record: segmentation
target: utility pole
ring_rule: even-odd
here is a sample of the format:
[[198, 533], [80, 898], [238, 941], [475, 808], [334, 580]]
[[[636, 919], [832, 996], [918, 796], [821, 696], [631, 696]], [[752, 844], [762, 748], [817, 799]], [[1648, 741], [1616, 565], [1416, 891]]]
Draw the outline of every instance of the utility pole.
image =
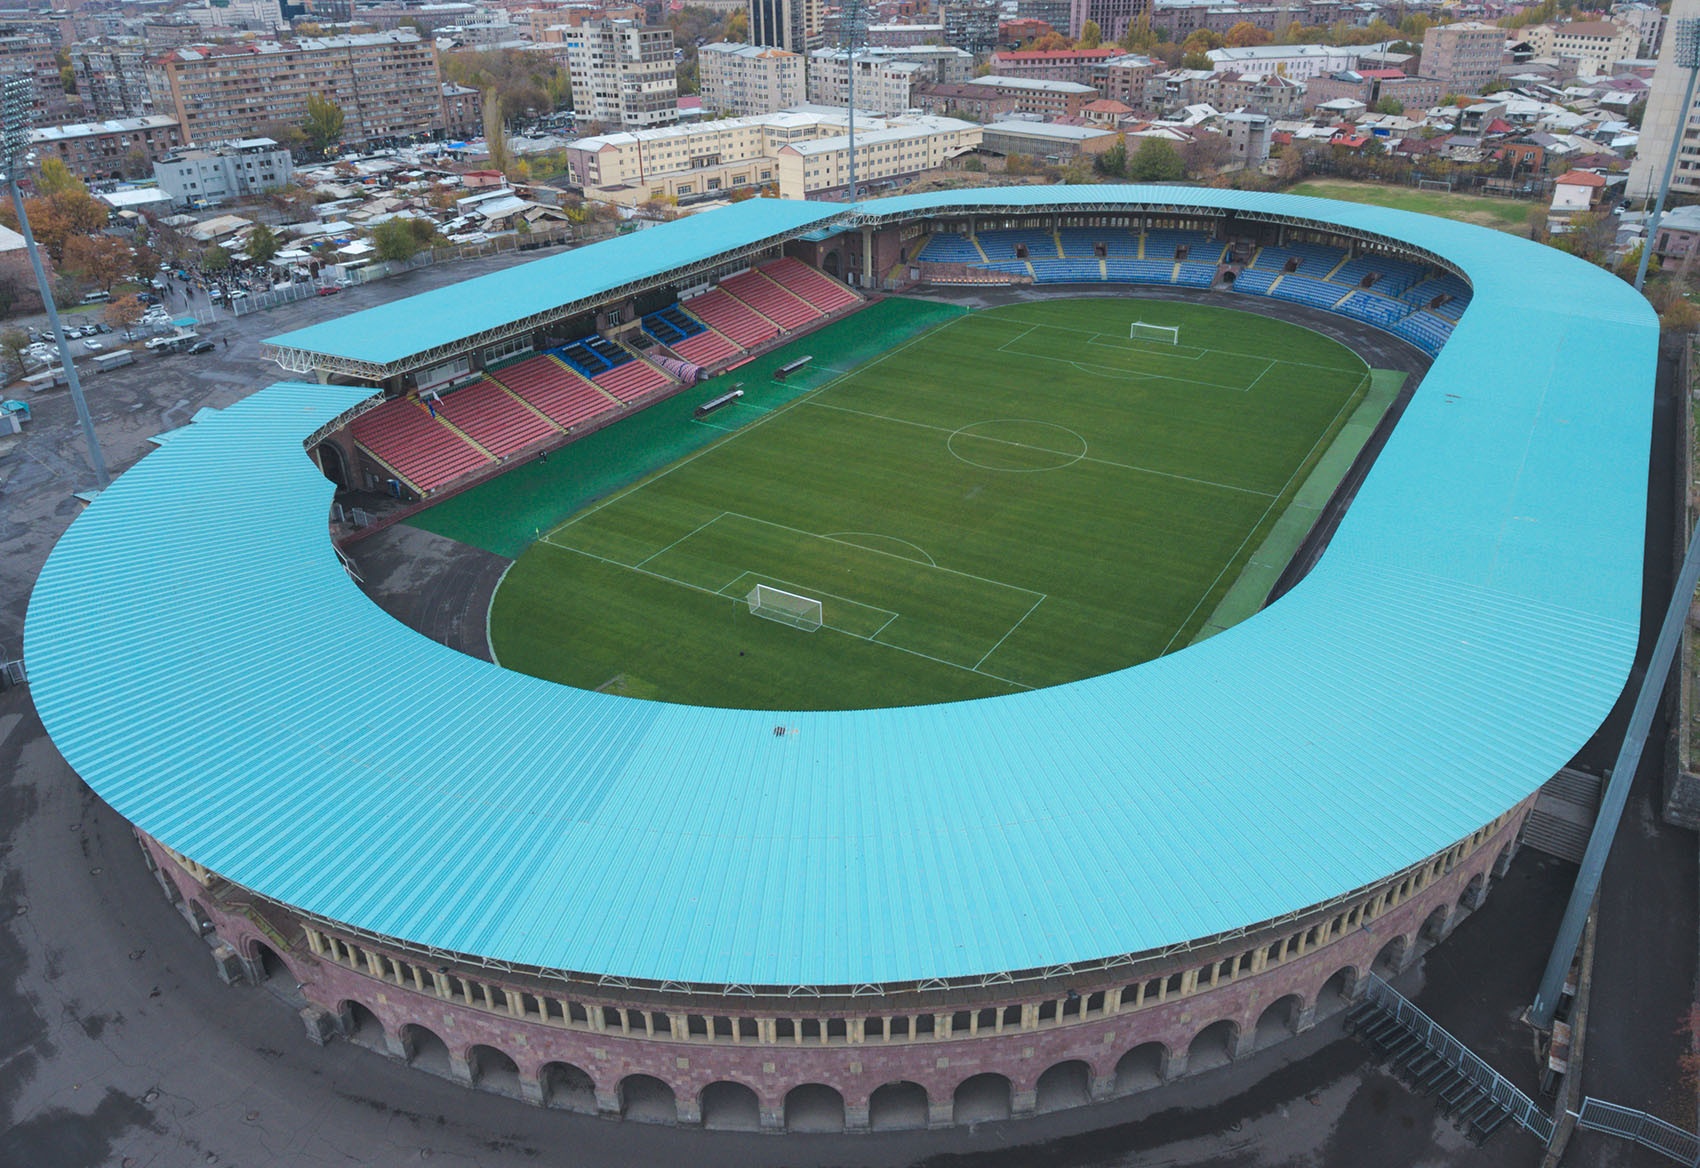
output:
[[0, 81], [0, 163], [41, 296], [56, 342], [62, 366], [95, 472], [98, 490], [104, 490], [111, 482], [57, 309], [29, 222], [18, 182], [29, 161], [28, 118], [34, 95], [34, 81], [29, 75], [9, 75]]
[[848, 186], [847, 201], [853, 204], [856, 200], [855, 105], [855, 88], [857, 25], [861, 10], [861, 0], [850, 0], [847, 12], [847, 70], [848, 142]]
[[1700, 76], [1700, 19], [1684, 18], [1673, 21], [1671, 32], [1674, 42], [1670, 61], [1675, 67], [1686, 71], [1687, 77], [1682, 103], [1673, 128], [1673, 135], [1653, 213], [1648, 221], [1633, 285], [1639, 292], [1643, 287], [1659, 223], [1662, 217], [1672, 178], [1691, 117], [1697, 80]]

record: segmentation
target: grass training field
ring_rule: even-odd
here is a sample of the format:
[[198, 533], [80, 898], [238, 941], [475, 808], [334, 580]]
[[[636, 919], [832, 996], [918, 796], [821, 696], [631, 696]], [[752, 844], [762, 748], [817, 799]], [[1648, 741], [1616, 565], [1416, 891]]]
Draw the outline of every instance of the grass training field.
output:
[[[779, 709], [844, 708], [957, 700], [1061, 683], [1128, 666], [1185, 646], [1198, 633], [1367, 391], [1366, 363], [1340, 344], [1292, 324], [1203, 305], [1116, 298], [1039, 301], [953, 317], [922, 332], [902, 301], [887, 301], [666, 404], [655, 440], [695, 449], [573, 514], [537, 538], [511, 568], [491, 607], [491, 639], [503, 666], [582, 687], [693, 704]], [[823, 627], [811, 633], [750, 614], [744, 598], [758, 583], [819, 599]], [[616, 448], [640, 415], [557, 453], [547, 465], [555, 480], [574, 481], [573, 459], [598, 467], [597, 438]], [[698, 423], [687, 408], [742, 381], [746, 399]], [[1180, 345], [1128, 339], [1132, 320], [1180, 326]], [[780, 362], [815, 354], [809, 370], [783, 386], [767, 376]], [[895, 345], [869, 333], [885, 312]], [[460, 507], [469, 516], [488, 506], [469, 492]]]
[[1486, 227], [1520, 232], [1526, 229], [1531, 208], [1546, 208], [1544, 203], [1539, 202], [1356, 181], [1315, 179], [1302, 181], [1291, 187], [1288, 193], [1362, 203], [1432, 215]]

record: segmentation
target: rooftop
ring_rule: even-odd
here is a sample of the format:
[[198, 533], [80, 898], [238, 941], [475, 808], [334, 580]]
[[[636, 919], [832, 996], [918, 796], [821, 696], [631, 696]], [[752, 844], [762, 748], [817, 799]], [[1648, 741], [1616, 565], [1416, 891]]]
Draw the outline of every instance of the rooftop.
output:
[[1074, 95], [1096, 94], [1097, 90], [1090, 86], [1073, 82], [1004, 76], [993, 74], [968, 80], [967, 84], [981, 87]]

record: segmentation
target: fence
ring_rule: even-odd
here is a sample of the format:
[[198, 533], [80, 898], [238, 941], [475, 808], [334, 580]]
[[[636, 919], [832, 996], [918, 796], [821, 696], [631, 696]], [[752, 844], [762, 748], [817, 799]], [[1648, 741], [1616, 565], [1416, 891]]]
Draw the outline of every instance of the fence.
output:
[[1700, 1137], [1643, 1112], [1587, 1097], [1577, 1115], [1577, 1126], [1583, 1130], [1602, 1132], [1631, 1140], [1682, 1164], [1691, 1166], [1700, 1165]]
[[1430, 1050], [1487, 1096], [1515, 1122], [1544, 1142], [1551, 1142], [1555, 1122], [1529, 1097], [1457, 1039], [1437, 1024], [1378, 975], [1370, 973], [1363, 996], [1394, 1017]]

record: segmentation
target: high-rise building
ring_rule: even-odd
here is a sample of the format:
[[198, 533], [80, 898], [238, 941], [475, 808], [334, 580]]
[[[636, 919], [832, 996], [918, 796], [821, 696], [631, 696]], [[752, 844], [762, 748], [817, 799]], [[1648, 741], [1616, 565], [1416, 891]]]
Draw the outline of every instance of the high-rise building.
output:
[[749, 0], [750, 43], [757, 45], [781, 48], [794, 53], [806, 53], [822, 43], [822, 6], [818, 0]]
[[[975, 59], [961, 49], [946, 46], [862, 47], [855, 51], [855, 79], [854, 100], [857, 109], [896, 114], [917, 106], [916, 89], [924, 84], [967, 80]], [[809, 54], [807, 89], [809, 102], [830, 106], [846, 106], [850, 99], [850, 51], [846, 49], [821, 49]]]
[[344, 111], [343, 142], [356, 145], [426, 133], [442, 129], [442, 85], [434, 42], [398, 31], [348, 36], [221, 45], [201, 45], [173, 50], [157, 60], [150, 80], [159, 112], [177, 116], [187, 142], [206, 145], [254, 136], [265, 125], [281, 122], [298, 124], [305, 120], [308, 96], [317, 94], [333, 101]]
[[152, 164], [182, 145], [180, 128], [173, 117], [161, 115], [144, 116], [37, 128], [29, 130], [30, 145], [40, 161], [55, 158], [64, 163], [71, 173], [83, 179], [144, 178], [152, 174]]
[[806, 100], [805, 59], [802, 55], [773, 47], [722, 43], [714, 43], [699, 47], [698, 56], [702, 98], [705, 109], [713, 112], [746, 115], [766, 114], [800, 104]]
[[1151, 0], [1070, 0], [1068, 35], [1079, 38], [1087, 20], [1098, 23], [1104, 42], [1117, 41], [1124, 36], [1130, 24], [1136, 22], [1140, 15], [1151, 12]]
[[1425, 32], [1421, 58], [1423, 75], [1443, 81], [1449, 93], [1477, 93], [1497, 76], [1505, 54], [1506, 29], [1473, 21], [1430, 28]]
[[1611, 18], [1614, 23], [1634, 28], [1638, 37], [1636, 55], [1643, 59], [1655, 59], [1660, 51], [1665, 20], [1663, 12], [1655, 5], [1643, 3], [1617, 3], [1611, 7]]
[[991, 53], [998, 45], [999, 5], [992, 0], [947, 0], [942, 6], [945, 44], [978, 56]]
[[78, 92], [83, 99], [84, 114], [95, 121], [143, 116], [152, 112], [153, 102], [147, 79], [148, 48], [141, 38], [102, 39], [80, 42], [69, 50]]
[[664, 27], [647, 27], [627, 20], [605, 20], [585, 24], [567, 31], [564, 37], [576, 113], [581, 123], [590, 121], [627, 128], [646, 128], [671, 124], [678, 120], [678, 95], [672, 30]]
[[270, 138], [252, 138], [228, 143], [215, 150], [184, 150], [153, 164], [153, 174], [160, 188], [180, 206], [211, 206], [230, 198], [261, 193], [287, 185], [293, 173], [292, 159], [289, 151]]
[[[1690, 72], [1680, 67], [1674, 59], [1678, 38], [1666, 32], [1663, 41], [1642, 121], [1640, 137], [1625, 189], [1626, 196], [1639, 204], [1655, 199], [1678, 125], [1682, 125], [1682, 143], [1670, 187], [1672, 193], [1700, 194], [1700, 123], [1692, 106], [1685, 115], [1682, 106]], [[1700, 0], [1673, 0], [1667, 24], [1668, 30], [1684, 19], [1700, 19]]]
[[1636, 57], [1641, 39], [1640, 31], [1631, 25], [1599, 21], [1574, 21], [1563, 24], [1533, 26], [1523, 30], [1522, 36], [1537, 57], [1556, 57], [1577, 62], [1577, 75], [1586, 77], [1615, 72], [1616, 62]]
[[2, 24], [0, 28], [0, 74], [22, 74], [30, 76], [34, 83], [34, 97], [29, 119], [31, 125], [41, 126], [59, 124], [69, 120], [71, 112], [60, 78], [59, 66], [56, 56], [57, 40], [45, 33], [45, 25]]

